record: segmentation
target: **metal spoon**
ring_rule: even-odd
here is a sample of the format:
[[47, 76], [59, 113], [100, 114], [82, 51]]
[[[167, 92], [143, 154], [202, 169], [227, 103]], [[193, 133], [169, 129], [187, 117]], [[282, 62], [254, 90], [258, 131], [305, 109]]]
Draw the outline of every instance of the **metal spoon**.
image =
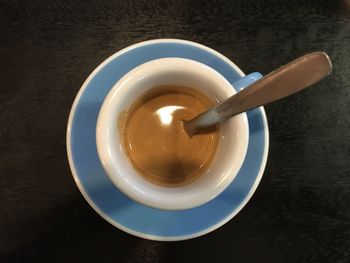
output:
[[191, 136], [206, 128], [223, 121], [233, 116], [251, 109], [261, 106], [288, 96], [316, 83], [332, 72], [332, 64], [327, 54], [323, 52], [314, 52], [303, 56], [273, 71], [253, 84], [237, 93], [223, 102], [204, 112], [192, 119], [184, 122], [184, 127], [187, 133]]

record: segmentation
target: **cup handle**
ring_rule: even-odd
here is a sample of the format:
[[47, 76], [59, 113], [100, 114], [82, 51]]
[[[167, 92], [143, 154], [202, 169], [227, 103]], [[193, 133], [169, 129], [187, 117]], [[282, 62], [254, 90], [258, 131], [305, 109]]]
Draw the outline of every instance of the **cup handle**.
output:
[[247, 75], [232, 83], [231, 83], [237, 92], [247, 87], [264, 76], [258, 72], [254, 72]]

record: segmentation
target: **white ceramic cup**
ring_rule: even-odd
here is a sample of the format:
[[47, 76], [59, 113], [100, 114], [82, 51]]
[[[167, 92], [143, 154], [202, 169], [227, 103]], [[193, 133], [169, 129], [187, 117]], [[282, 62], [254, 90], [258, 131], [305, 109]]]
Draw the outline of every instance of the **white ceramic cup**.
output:
[[221, 126], [219, 143], [216, 153], [206, 173], [191, 183], [183, 186], [175, 187], [163, 187], [151, 183], [138, 174], [129, 161], [124, 151], [117, 125], [119, 115], [127, 110], [135, 100], [149, 89], [157, 86], [170, 85], [200, 88], [199, 91], [210, 97], [216, 97], [221, 101], [233, 95], [235, 91], [231, 84], [215, 70], [203, 64], [192, 60], [180, 58], [162, 58], [145, 63], [133, 69], [119, 80], [110, 91], [101, 107], [97, 122], [96, 135], [97, 148], [100, 160], [107, 174], [111, 180], [121, 191], [134, 200], [145, 205], [160, 209], [173, 210], [179, 210], [192, 208], [204, 204], [217, 196], [233, 181], [240, 169], [245, 157], [248, 145], [249, 132], [247, 116], [244, 112], [232, 118]]

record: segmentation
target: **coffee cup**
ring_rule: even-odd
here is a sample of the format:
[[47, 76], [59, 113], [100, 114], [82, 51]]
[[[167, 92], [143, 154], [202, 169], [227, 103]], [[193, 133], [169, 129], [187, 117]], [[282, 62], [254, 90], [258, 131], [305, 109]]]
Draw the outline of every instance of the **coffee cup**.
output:
[[[246, 114], [242, 113], [221, 124], [218, 145], [213, 159], [205, 173], [194, 181], [185, 185], [173, 187], [166, 187], [154, 184], [144, 179], [131, 163], [124, 149], [120, 132], [118, 126], [118, 119], [120, 115], [128, 110], [138, 97], [154, 87], [167, 85], [187, 87], [195, 87], [208, 97], [214, 97], [222, 101], [233, 95], [239, 83], [230, 83], [220, 74], [208, 66], [193, 60], [181, 58], [162, 58], [147, 62], [133, 69], [120, 79], [113, 87], [105, 99], [99, 113], [96, 129], [96, 141], [99, 158], [106, 173], [112, 182], [126, 195], [137, 202], [155, 208], [169, 210], [179, 210], [188, 209], [205, 204], [224, 191], [226, 187], [230, 185], [238, 173], [246, 155], [249, 138], [249, 128]], [[249, 75], [243, 78], [250, 78], [251, 83], [257, 79]]]

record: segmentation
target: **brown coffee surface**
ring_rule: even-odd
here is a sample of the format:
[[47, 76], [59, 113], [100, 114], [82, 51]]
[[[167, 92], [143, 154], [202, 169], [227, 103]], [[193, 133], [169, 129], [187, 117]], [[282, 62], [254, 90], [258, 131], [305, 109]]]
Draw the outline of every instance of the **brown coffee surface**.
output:
[[217, 103], [193, 88], [172, 86], [162, 86], [150, 90], [137, 99], [128, 111], [119, 117], [119, 127], [122, 138], [124, 149], [131, 163], [141, 176], [152, 183], [163, 186], [167, 186], [171, 187], [185, 185], [195, 180], [206, 172], [214, 156], [218, 143], [219, 132], [216, 127], [204, 133], [189, 137], [185, 131], [183, 125], [182, 120], [188, 120], [211, 107]]

